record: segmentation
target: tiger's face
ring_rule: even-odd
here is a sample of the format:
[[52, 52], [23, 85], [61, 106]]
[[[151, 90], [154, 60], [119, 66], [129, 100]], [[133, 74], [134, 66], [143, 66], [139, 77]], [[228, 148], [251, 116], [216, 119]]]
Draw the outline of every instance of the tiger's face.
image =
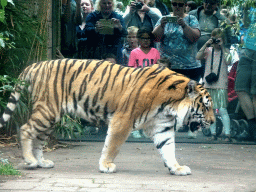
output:
[[[212, 106], [212, 99], [209, 93], [208, 92], [202, 85], [198, 84], [196, 86], [192, 86], [192, 80], [188, 85], [187, 91], [188, 97], [187, 97], [179, 104], [178, 115], [178, 120], [183, 118], [183, 121], [178, 122], [178, 129], [184, 125], [188, 126], [192, 132], [196, 131], [199, 127], [205, 128], [209, 128], [209, 126], [215, 122], [215, 117], [214, 112]], [[196, 83], [194, 82], [193, 82], [194, 85]], [[184, 115], [179, 115], [182, 114]]]
[[201, 85], [197, 85], [196, 87], [196, 91], [198, 94], [192, 102], [192, 104], [190, 107], [189, 112], [188, 110], [187, 124], [192, 132], [198, 129], [199, 127], [204, 128], [209, 128], [209, 126], [215, 122], [215, 118], [214, 111], [212, 107], [213, 106], [211, 97], [207, 90]]

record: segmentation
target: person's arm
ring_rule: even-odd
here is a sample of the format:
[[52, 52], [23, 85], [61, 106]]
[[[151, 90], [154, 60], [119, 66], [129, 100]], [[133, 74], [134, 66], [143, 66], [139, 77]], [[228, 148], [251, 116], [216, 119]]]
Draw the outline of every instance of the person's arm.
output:
[[94, 14], [94, 12], [90, 13], [86, 18], [86, 24], [84, 30], [86, 34], [87, 32], [88, 36], [93, 35], [95, 35], [96, 31], [96, 22], [98, 21], [97, 17], [98, 16]]
[[135, 9], [135, 2], [132, 1], [130, 5], [128, 5], [126, 10], [124, 14], [123, 13], [123, 18], [126, 26], [127, 26], [129, 22], [134, 16], [134, 14], [136, 10]]
[[158, 42], [163, 38], [164, 34], [164, 29], [167, 22], [167, 21], [166, 17], [162, 17], [160, 21], [160, 24], [158, 25], [154, 28], [152, 33], [155, 35], [156, 39], [157, 42], [158, 40]]
[[223, 53], [223, 57], [227, 65], [230, 65], [231, 61], [231, 56], [230, 52], [228, 48], [224, 48], [226, 47], [222, 44], [221, 43], [221, 48]]
[[201, 60], [205, 58], [205, 49], [211, 45], [213, 41], [211, 38], [201, 47], [201, 48], [198, 52], [196, 56], [197, 61], [198, 60]]
[[196, 42], [199, 38], [201, 34], [199, 29], [195, 28], [191, 28], [190, 26], [186, 24], [184, 20], [182, 18], [178, 18], [177, 23], [183, 28], [183, 32], [186, 38], [190, 40], [192, 43]]
[[154, 26], [155, 26], [157, 22], [162, 16], [161, 11], [160, 13], [159, 9], [155, 8], [152, 8], [148, 6], [145, 4], [144, 5], [141, 10], [145, 11], [150, 18], [151, 18], [153, 25]]
[[135, 51], [131, 51], [129, 58], [128, 66], [131, 67], [136, 67], [136, 60], [135, 56], [136, 56], [134, 52]]

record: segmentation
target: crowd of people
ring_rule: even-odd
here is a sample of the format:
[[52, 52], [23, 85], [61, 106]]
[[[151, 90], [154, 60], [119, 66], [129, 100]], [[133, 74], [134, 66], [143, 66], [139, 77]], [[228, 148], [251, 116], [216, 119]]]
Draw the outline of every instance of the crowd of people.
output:
[[[230, 119], [227, 111], [228, 99], [228, 68], [234, 64], [233, 51], [239, 55], [235, 85], [235, 90], [248, 123], [249, 128], [237, 136], [237, 140], [254, 140], [256, 136], [256, 43], [255, 37], [256, 31], [255, 23], [256, 19], [256, 9], [246, 5], [242, 6], [242, 10], [221, 6], [219, 0], [203, 0], [202, 5], [197, 5], [194, 1], [180, 0], [171, 0], [171, 10], [160, 0], [134, 0], [125, 8], [122, 3], [115, 0], [82, 0], [63, 0], [62, 39], [62, 54], [66, 57], [85, 59], [102, 59], [130, 67], [145, 67], [157, 63], [159, 59], [165, 60], [168, 68], [199, 82], [203, 82], [213, 98], [214, 108], [222, 118], [226, 142], [232, 142], [230, 134]], [[216, 141], [216, 124], [211, 126], [212, 139]], [[237, 44], [244, 45], [243, 50]], [[134, 137], [141, 137], [138, 132]]]

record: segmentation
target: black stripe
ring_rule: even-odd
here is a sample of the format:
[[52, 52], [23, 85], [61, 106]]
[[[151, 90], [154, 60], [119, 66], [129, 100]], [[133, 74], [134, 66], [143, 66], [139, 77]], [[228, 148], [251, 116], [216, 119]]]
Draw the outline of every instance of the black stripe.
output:
[[185, 82], [184, 80], [179, 80], [174, 82], [173, 83], [173, 84], [168, 87], [168, 90], [174, 89], [175, 90], [177, 85], [178, 85]]
[[86, 81], [87, 75], [83, 80], [81, 85], [80, 86], [78, 100], [80, 101], [84, 95], [85, 92], [87, 87], [87, 82]]
[[3, 118], [0, 118], [0, 124], [4, 126], [6, 122], [5, 122]]
[[67, 72], [69, 72], [72, 67], [74, 66], [77, 61], [77, 60], [74, 59], [72, 64], [70, 64]]
[[107, 89], [112, 72], [113, 66], [114, 65], [111, 65], [110, 68], [109, 74], [105, 84], [104, 85], [102, 89], [101, 98], [99, 99], [103, 99], [105, 93]]
[[107, 65], [102, 72], [100, 83], [101, 83], [104, 77], [109, 66], [110, 65]]
[[166, 143], [166, 142], [170, 140], [172, 138], [167, 138], [167, 139], [163, 141], [155, 147], [158, 149], [161, 149]]
[[99, 88], [93, 98], [92, 105], [93, 107], [97, 104], [99, 92], [100, 90]]
[[76, 76], [77, 78], [81, 72], [84, 65], [82, 64], [84, 63], [80, 63], [80, 66], [77, 71]]
[[157, 88], [159, 88], [160, 84], [161, 85], [168, 80], [168, 79], [172, 76], [168, 75], [158, 84]]
[[100, 106], [97, 106], [97, 108], [95, 110], [96, 113], [98, 113], [100, 109]]
[[74, 72], [70, 80], [69, 85], [69, 89], [67, 90], [69, 90], [68, 94], [70, 94], [72, 86], [72, 84], [75, 78], [75, 74]]
[[35, 119], [34, 122], [39, 126], [43, 128], [48, 128], [48, 126], [43, 123], [40, 119]]
[[76, 95], [74, 91], [73, 94], [73, 105], [76, 112], [77, 109], [77, 104]]
[[101, 64], [101, 62], [98, 62], [94, 68], [90, 73], [90, 75], [88, 81], [89, 82], [90, 82], [96, 71], [98, 69]]
[[89, 101], [89, 96], [88, 95], [84, 103], [84, 110], [86, 113], [88, 117], [88, 115]]
[[12, 95], [11, 95], [8, 101], [8, 103], [11, 103], [16, 104], [17, 102], [16, 98]]
[[116, 81], [116, 79], [117, 77], [124, 67], [120, 65], [118, 71], [117, 71], [115, 76], [114, 77], [114, 78], [111, 89], [112, 90], [114, 85]]
[[163, 133], [168, 131], [172, 129], [172, 127], [165, 127], [165, 129], [158, 133]]
[[58, 60], [57, 66], [57, 70], [55, 74], [55, 78], [53, 83], [54, 87], [53, 85], [54, 88], [53, 93], [54, 91], [54, 96], [56, 105], [57, 107], [57, 111], [59, 108], [59, 104], [58, 91], [57, 91], [58, 89], [57, 84], [58, 80], [58, 76], [60, 68], [61, 64], [60, 66], [62, 60]]
[[37, 139], [41, 141], [45, 141], [45, 139], [43, 139], [38, 136], [37, 135]]
[[127, 68], [127, 69], [123, 77], [121, 89], [122, 92], [124, 85], [126, 78], [126, 77], [128, 73], [131, 68]]
[[4, 112], [4, 114], [6, 114], [10, 115], [14, 112], [9, 108], [7, 107]]
[[104, 107], [104, 113], [103, 114], [104, 120], [106, 120], [108, 116], [108, 103], [107, 101]]

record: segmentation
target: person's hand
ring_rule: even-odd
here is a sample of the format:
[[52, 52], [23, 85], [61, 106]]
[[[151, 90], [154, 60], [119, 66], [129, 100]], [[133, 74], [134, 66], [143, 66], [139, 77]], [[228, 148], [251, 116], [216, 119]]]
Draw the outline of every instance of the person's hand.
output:
[[166, 17], [164, 15], [161, 19], [160, 23], [162, 28], [164, 28], [167, 22], [168, 22]]
[[213, 42], [213, 39], [211, 38], [205, 43], [208, 48]]
[[135, 1], [131, 1], [130, 6], [130, 12], [133, 13], [136, 11], [136, 2]]
[[183, 29], [186, 25], [184, 20], [182, 19], [184, 18], [179, 17], [177, 19], [177, 24], [181, 26]]
[[101, 31], [103, 28], [103, 27], [100, 21], [97, 21], [95, 25], [95, 30], [97, 33]]
[[114, 25], [114, 28], [117, 28], [122, 29], [122, 26], [120, 20], [115, 18], [113, 18], [111, 19]]
[[150, 11], [150, 7], [146, 4], [145, 3], [141, 9], [141, 11], [145, 12], [149, 12]]

